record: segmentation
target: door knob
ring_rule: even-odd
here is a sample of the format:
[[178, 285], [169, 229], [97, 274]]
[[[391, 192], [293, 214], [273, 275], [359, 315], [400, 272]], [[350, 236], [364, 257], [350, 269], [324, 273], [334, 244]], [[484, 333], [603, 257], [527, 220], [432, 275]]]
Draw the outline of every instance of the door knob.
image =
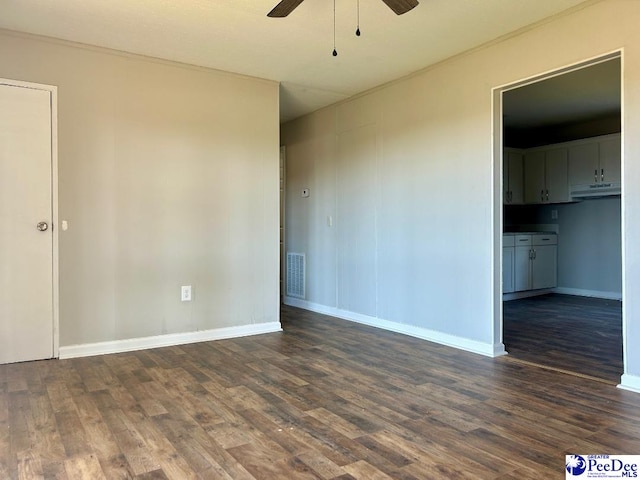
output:
[[37, 229], [40, 231], [45, 231], [48, 229], [48, 225], [47, 222], [39, 222], [37, 225]]

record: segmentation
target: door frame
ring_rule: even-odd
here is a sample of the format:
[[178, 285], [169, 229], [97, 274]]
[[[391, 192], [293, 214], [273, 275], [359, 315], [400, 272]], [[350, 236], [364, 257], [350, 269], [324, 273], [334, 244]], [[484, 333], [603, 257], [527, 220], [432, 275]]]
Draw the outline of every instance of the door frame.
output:
[[280, 180], [279, 207], [279, 233], [280, 237], [279, 246], [279, 257], [280, 261], [279, 284], [280, 288], [279, 305], [283, 305], [286, 292], [286, 145], [281, 145], [279, 150]]
[[0, 85], [33, 89], [49, 92], [50, 96], [51, 134], [51, 215], [52, 239], [52, 263], [51, 267], [52, 283], [52, 308], [53, 358], [59, 358], [59, 251], [58, 218], [58, 142], [57, 87], [55, 86], [24, 81], [0, 78]]
[[615, 50], [555, 69], [544, 72], [506, 84], [494, 87], [491, 92], [492, 112], [493, 184], [493, 340], [495, 355], [507, 354], [504, 346], [503, 331], [502, 271], [503, 265], [502, 251], [504, 222], [503, 211], [503, 93], [518, 88], [617, 58], [621, 61], [621, 156], [621, 207], [622, 295], [622, 337], [623, 359], [623, 378], [627, 371], [627, 315], [625, 311], [626, 300], [625, 283], [625, 234], [626, 229], [625, 208], [626, 199], [625, 190], [625, 131], [624, 112], [625, 108], [624, 97], [624, 48]]

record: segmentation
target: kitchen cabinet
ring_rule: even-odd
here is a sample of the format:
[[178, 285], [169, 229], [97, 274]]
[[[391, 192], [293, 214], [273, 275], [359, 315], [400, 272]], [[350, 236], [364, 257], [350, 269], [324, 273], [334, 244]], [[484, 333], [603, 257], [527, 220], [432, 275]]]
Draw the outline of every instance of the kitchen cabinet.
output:
[[542, 235], [533, 235], [531, 271], [531, 289], [555, 288], [557, 285], [557, 236], [544, 234]]
[[568, 163], [568, 148], [550, 148], [531, 149], [525, 152], [524, 159], [524, 200], [526, 204], [556, 203], [569, 202]]
[[503, 293], [511, 293], [515, 291], [514, 276], [514, 256], [515, 252], [514, 245], [514, 235], [503, 235], [503, 274], [502, 279], [503, 287]]
[[590, 185], [604, 183], [616, 183], [621, 181], [621, 138], [619, 134], [613, 134], [577, 142], [569, 146], [569, 185]]
[[569, 181], [570, 185], [584, 185], [594, 183], [600, 177], [596, 174], [599, 170], [599, 146], [597, 142], [592, 142], [579, 144], [569, 147]]
[[601, 181], [608, 182], [621, 182], [621, 135], [611, 135], [613, 136], [603, 137], [599, 143], [599, 158], [600, 162], [599, 166], [601, 170]]
[[[519, 150], [511, 148], [505, 149], [503, 170], [504, 196], [504, 204], [532, 204], [565, 203], [594, 194], [602, 196], [620, 194], [621, 170], [621, 135], [613, 134], [532, 148]], [[521, 174], [524, 195], [521, 201], [519, 196], [522, 191], [518, 189], [518, 180]], [[522, 159], [522, 174], [518, 171]]]
[[503, 203], [508, 204], [524, 204], [524, 155], [522, 151], [514, 149], [505, 149], [503, 157]]
[[[525, 233], [513, 235], [514, 248], [513, 255], [513, 291], [522, 291], [551, 288], [557, 287], [557, 235], [549, 233]], [[504, 245], [503, 248], [503, 268], [508, 263], [504, 261]], [[506, 275], [503, 269], [503, 285]]]
[[531, 289], [531, 252], [532, 240], [531, 235], [527, 234], [528, 235], [517, 235], [514, 237], [515, 241], [514, 256], [514, 291], [523, 291]]

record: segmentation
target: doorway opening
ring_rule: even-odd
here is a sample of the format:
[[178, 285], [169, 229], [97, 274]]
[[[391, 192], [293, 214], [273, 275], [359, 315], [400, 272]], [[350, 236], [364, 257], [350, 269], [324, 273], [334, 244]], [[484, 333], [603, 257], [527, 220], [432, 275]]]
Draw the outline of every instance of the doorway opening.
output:
[[280, 274], [279, 278], [280, 298], [280, 304], [283, 303], [285, 292], [285, 278], [286, 266], [285, 243], [285, 229], [286, 217], [285, 213], [286, 201], [286, 146], [280, 146], [279, 169], [279, 180], [280, 184], [279, 197], [279, 244]]
[[496, 93], [497, 135], [496, 170], [501, 171], [503, 187], [499, 203], [496, 197], [500, 229], [498, 239], [502, 282], [499, 290], [500, 338], [512, 360], [525, 362], [618, 384], [623, 373], [622, 284], [622, 255], [621, 54], [617, 53], [499, 89]]

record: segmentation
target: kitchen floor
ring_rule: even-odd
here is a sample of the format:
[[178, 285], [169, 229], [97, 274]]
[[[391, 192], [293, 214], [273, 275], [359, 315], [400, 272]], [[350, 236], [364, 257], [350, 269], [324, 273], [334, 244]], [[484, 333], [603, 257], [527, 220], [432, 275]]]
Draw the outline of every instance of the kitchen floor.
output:
[[503, 340], [507, 350], [512, 359], [585, 376], [592, 377], [608, 382], [618, 384], [623, 371], [622, 334], [622, 303], [619, 301], [555, 294], [541, 296], [504, 302]]

